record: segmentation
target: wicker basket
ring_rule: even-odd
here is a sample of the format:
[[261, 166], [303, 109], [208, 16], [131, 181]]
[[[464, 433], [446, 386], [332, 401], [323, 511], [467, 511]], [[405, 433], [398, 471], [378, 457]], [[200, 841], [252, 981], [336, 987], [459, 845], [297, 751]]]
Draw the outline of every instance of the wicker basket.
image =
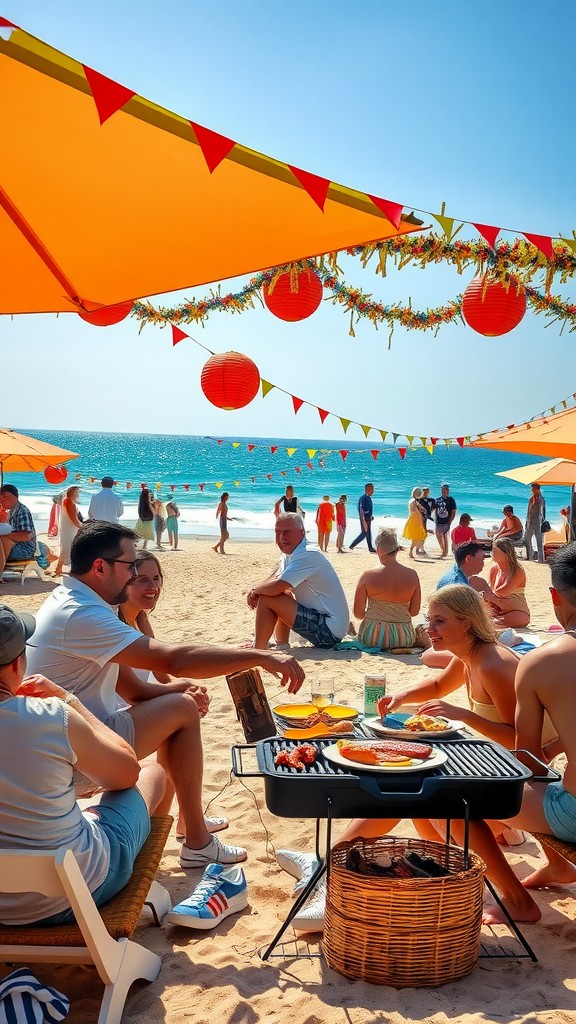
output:
[[[346, 977], [398, 987], [432, 987], [463, 977], [472, 970], [478, 957], [482, 914], [484, 863], [474, 854], [470, 852], [470, 868], [464, 871], [464, 854], [460, 848], [418, 839], [387, 838], [370, 840], [358, 839], [337, 845], [332, 849], [323, 944], [326, 960], [332, 968]], [[347, 852], [355, 846], [370, 860], [384, 853], [391, 857], [401, 856], [412, 850], [435, 859], [452, 873], [446, 877], [399, 879], [361, 875], [346, 869]]]

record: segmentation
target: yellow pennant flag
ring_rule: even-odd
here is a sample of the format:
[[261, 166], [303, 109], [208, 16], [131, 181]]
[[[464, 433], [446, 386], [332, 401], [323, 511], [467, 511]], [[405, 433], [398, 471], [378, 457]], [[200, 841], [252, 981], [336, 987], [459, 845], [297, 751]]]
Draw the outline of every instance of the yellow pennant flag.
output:
[[235, 479], [234, 483], [237, 488], [240, 487], [240, 481], [236, 480]]
[[318, 450], [316, 449], [307, 449], [307, 453], [310, 459], [313, 459], [316, 454]]
[[421, 443], [423, 447], [427, 447], [426, 442], [426, 437], [420, 437]]
[[363, 431], [366, 438], [367, 438], [369, 433], [372, 428], [368, 426], [364, 425], [361, 425]]
[[575, 238], [571, 239], [566, 238], [560, 234], [560, 237], [565, 244], [570, 248], [576, 256], [576, 231], [573, 231], [574, 237]]
[[349, 426], [351, 422], [351, 420], [341, 417], [339, 417], [344, 433], [346, 433]]
[[217, 489], [221, 489], [223, 485], [223, 481], [218, 481], [220, 482], [216, 482], [215, 485]]
[[158, 492], [159, 491], [162, 489], [162, 485], [160, 482], [156, 482], [154, 489]]
[[432, 215], [440, 225], [448, 242], [452, 241], [463, 227], [462, 222], [456, 230], [454, 230], [454, 218], [445, 216], [445, 203], [443, 201], [440, 214], [432, 214]]
[[273, 384], [261, 378], [262, 393], [262, 397], [266, 397], [267, 394], [274, 388]]
[[381, 436], [382, 442], [385, 442], [388, 431], [386, 430], [380, 430], [379, 432]]
[[424, 445], [424, 446], [431, 456], [434, 452], [434, 446], [432, 445]]
[[295, 448], [286, 448], [287, 455], [291, 457], [297, 450], [297, 448], [293, 447]]
[[241, 446], [241, 443], [239, 442], [232, 442], [232, 447], [233, 447], [237, 448]]
[[415, 436], [405, 435], [411, 448], [413, 447], [413, 443], [414, 437]]
[[448, 447], [451, 445], [452, 439], [450, 438], [444, 438], [445, 445]]

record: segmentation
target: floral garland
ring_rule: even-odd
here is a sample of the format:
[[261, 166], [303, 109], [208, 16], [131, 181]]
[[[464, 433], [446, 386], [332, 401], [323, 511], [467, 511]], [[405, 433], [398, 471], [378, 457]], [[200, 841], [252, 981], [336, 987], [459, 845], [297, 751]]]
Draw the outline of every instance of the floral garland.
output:
[[[392, 256], [399, 269], [414, 261], [421, 267], [444, 260], [455, 265], [460, 275], [470, 263], [480, 270], [488, 270], [505, 283], [513, 273], [525, 281], [527, 299], [535, 313], [542, 313], [552, 321], [561, 320], [563, 329], [568, 322], [570, 331], [576, 330], [576, 306], [550, 294], [548, 286], [545, 295], [526, 284], [539, 271], [558, 273], [563, 284], [576, 273], [576, 259], [569, 250], [555, 247], [555, 259], [552, 265], [532, 246], [516, 239], [512, 245], [502, 243], [492, 250], [485, 242], [451, 242], [434, 235], [395, 238], [368, 246], [359, 246], [347, 251], [348, 255], [358, 256], [364, 268], [377, 253], [378, 257], [376, 272], [386, 276], [387, 257]], [[221, 295], [220, 290], [211, 293], [210, 297], [197, 301], [193, 299], [173, 308], [163, 307], [156, 309], [149, 303], [135, 302], [133, 313], [142, 323], [203, 323], [214, 312], [240, 313], [254, 306], [255, 299], [261, 302], [260, 294], [264, 284], [273, 284], [280, 273], [311, 267], [317, 272], [326, 290], [332, 291], [331, 302], [344, 306], [351, 315], [349, 334], [354, 337], [354, 323], [365, 317], [378, 329], [379, 324], [386, 323], [392, 332], [397, 323], [409, 330], [437, 330], [443, 325], [462, 320], [462, 295], [437, 308], [418, 311], [398, 303], [386, 305], [373, 300], [371, 295], [349, 286], [339, 279], [341, 271], [336, 262], [336, 253], [317, 261], [307, 260], [285, 267], [271, 269], [255, 276], [238, 292]]]

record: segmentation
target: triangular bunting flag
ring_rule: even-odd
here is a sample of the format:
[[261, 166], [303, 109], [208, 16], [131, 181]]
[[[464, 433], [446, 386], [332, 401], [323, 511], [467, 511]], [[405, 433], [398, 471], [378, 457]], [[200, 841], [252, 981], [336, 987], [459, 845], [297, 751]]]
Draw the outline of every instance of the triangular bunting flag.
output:
[[192, 121], [190, 121], [198, 143], [211, 174], [220, 163], [229, 153], [233, 149], [235, 142], [228, 138], [202, 126]]
[[262, 397], [266, 397], [266, 396], [274, 387], [274, 385], [267, 381], [262, 378], [261, 379], [262, 393]]
[[344, 462], [349, 452], [347, 451], [349, 450], [340, 450], [340, 452], [339, 452]]
[[456, 439], [457, 443], [461, 448], [464, 447], [465, 439], [464, 437], [457, 437]]
[[254, 444], [248, 444], [247, 447], [248, 451], [250, 452], [254, 450], [255, 446]]
[[408, 441], [410, 447], [414, 446], [413, 445], [414, 436], [406, 435], [406, 437]]
[[295, 467], [295, 472], [300, 473], [301, 473], [301, 468], [299, 467]]
[[373, 450], [371, 450], [371, 452], [372, 456], [375, 461], [377, 460], [379, 454], [379, 450], [377, 449]]
[[371, 195], [368, 196], [377, 207], [397, 230], [399, 227], [402, 213], [403, 205]]
[[297, 414], [299, 410], [302, 406], [303, 404], [303, 400], [294, 396], [291, 396], [292, 398], [293, 405], [294, 409], [294, 413]]
[[267, 479], [271, 480], [272, 478], [272, 474], [266, 474]]
[[397, 433], [392, 432], [393, 440], [393, 442], [395, 445], [398, 438], [400, 435]]
[[221, 489], [223, 485], [223, 481], [219, 481], [215, 482], [216, 489]]
[[318, 412], [322, 423], [324, 423], [329, 413], [328, 411], [318, 408]]
[[291, 448], [286, 448], [286, 451], [289, 457], [291, 457], [297, 450], [297, 448], [293, 447]]
[[360, 424], [363, 431], [366, 438], [367, 438], [369, 433], [372, 428], [368, 426]]
[[277, 450], [277, 446], [271, 446], [270, 449], [271, 453], [274, 454]]
[[384, 430], [379, 430], [383, 444], [385, 442], [388, 431]]
[[129, 89], [89, 67], [82, 65], [97, 109], [101, 126], [111, 116], [120, 109], [135, 95], [135, 91]]
[[500, 228], [493, 226], [475, 223], [473, 225], [487, 242], [491, 248], [494, 248], [496, 239], [500, 231]]
[[203, 492], [206, 484], [202, 483], [198, 485], [201, 492]]
[[430, 440], [432, 445], [434, 446], [437, 444], [438, 440], [438, 438], [436, 437], [431, 437]]
[[288, 165], [293, 174], [318, 207], [323, 212], [328, 190], [330, 184], [330, 180], [316, 175], [298, 168], [292, 165]]
[[554, 258], [554, 252], [551, 237], [542, 235], [523, 232], [524, 236], [537, 248], [543, 253], [546, 258], [550, 260]]
[[402, 460], [405, 458], [407, 450], [405, 447], [400, 447], [399, 446], [398, 451]]
[[426, 447], [426, 437], [422, 437], [421, 435], [420, 439], [423, 447]]
[[434, 447], [431, 445], [426, 445], [424, 446], [431, 456], [434, 452]]
[[313, 459], [315, 455], [316, 455], [318, 450], [316, 449], [307, 449], [307, 453], [310, 459]]
[[233, 447], [237, 448], [241, 446], [241, 443], [239, 442], [232, 442], [232, 447]]
[[460, 231], [463, 225], [460, 223], [459, 227], [454, 231], [454, 218], [445, 216], [442, 214], [432, 214], [442, 228], [448, 242], [452, 241]]
[[449, 447], [451, 444], [451, 438], [445, 438], [443, 439], [446, 446], [447, 447]]
[[341, 417], [339, 417], [344, 433], [346, 433], [349, 426], [351, 422], [351, 420]]
[[281, 471], [281, 475], [285, 477], [287, 475], [286, 471]]
[[311, 470], [313, 470], [313, 465], [311, 461], [307, 462], [307, 467]]
[[240, 481], [235, 480], [234, 483], [236, 487], [240, 487]]
[[223, 439], [218, 439], [217, 442], [220, 445], [224, 444], [223, 443]]
[[570, 248], [576, 256], [576, 232], [574, 239], [568, 239], [563, 236], [560, 236], [561, 240]]
[[186, 333], [176, 326], [172, 325], [172, 342], [174, 347], [178, 343], [185, 338], [189, 337]]
[[184, 486], [185, 491], [189, 491], [190, 486], [191, 485], [187, 484], [182, 485]]

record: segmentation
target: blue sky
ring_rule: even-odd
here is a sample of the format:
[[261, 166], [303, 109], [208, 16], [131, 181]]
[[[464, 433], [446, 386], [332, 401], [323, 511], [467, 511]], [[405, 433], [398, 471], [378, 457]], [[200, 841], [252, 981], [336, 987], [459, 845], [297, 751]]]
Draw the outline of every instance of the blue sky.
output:
[[[421, 209], [438, 211], [443, 200], [454, 217], [545, 234], [570, 234], [576, 225], [574, 178], [574, 123], [576, 6], [563, 0], [487, 0], [481, 6], [453, 2], [316, 2], [191, 2], [3, 0], [0, 13], [61, 50], [157, 102], [246, 145], [341, 183]], [[574, 336], [530, 312], [513, 334], [488, 340], [463, 327], [446, 326], [437, 334], [396, 330], [389, 352], [387, 331], [361, 321], [354, 340], [348, 336], [348, 317], [327, 302], [313, 317], [299, 325], [282, 323], [264, 310], [212, 317], [203, 328], [187, 329], [212, 351], [240, 350], [255, 360], [263, 377], [306, 400], [353, 420], [402, 433], [457, 436], [529, 418], [576, 390]], [[276, 391], [236, 413], [223, 413], [206, 402], [198, 384], [206, 353], [187, 341], [172, 349], [169, 333], [130, 321], [104, 330], [85, 325], [76, 315], [3, 317], [0, 323], [4, 380], [30, 378], [25, 394], [9, 390], [3, 394], [1, 424], [42, 428], [329, 438], [343, 437], [338, 421], [330, 417], [322, 428], [317, 413], [303, 407], [296, 417], [288, 397]], [[345, 280], [386, 303], [411, 300], [415, 309], [439, 305], [461, 292], [474, 272], [459, 277], [452, 267], [392, 272], [384, 279], [348, 260]], [[360, 427], [351, 427], [346, 442], [363, 439]], [[553, 289], [574, 301], [574, 286]], [[208, 292], [198, 287], [184, 293], [199, 298]], [[240, 287], [237, 281], [223, 284], [224, 292]]]

